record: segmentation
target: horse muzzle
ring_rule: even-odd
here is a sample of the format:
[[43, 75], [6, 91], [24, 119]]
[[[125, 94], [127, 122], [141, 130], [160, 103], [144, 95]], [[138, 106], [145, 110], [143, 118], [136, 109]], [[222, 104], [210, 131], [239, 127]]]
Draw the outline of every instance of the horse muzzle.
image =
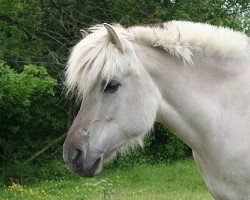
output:
[[102, 168], [102, 160], [103, 156], [97, 156], [91, 157], [93, 156], [88, 155], [87, 156], [83, 149], [75, 148], [69, 148], [64, 146], [63, 151], [63, 156], [64, 160], [67, 164], [72, 172], [84, 177], [91, 177], [95, 176], [100, 173], [100, 172]]

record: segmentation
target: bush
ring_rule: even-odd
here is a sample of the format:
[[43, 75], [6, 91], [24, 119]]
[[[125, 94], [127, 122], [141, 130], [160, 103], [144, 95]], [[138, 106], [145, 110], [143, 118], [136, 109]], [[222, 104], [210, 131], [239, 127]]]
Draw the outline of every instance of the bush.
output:
[[151, 141], [148, 147], [147, 151], [153, 161], [167, 162], [171, 162], [173, 161], [182, 159], [187, 156], [191, 154], [191, 150], [178, 138], [169, 130], [162, 125], [156, 122], [153, 133], [151, 135]]
[[3, 62], [0, 62], [0, 139], [0, 166], [6, 165], [1, 170], [6, 166], [18, 164], [38, 150], [52, 139], [63, 133], [66, 130], [67, 118], [66, 112], [58, 105], [59, 99], [59, 95], [55, 95], [56, 91], [57, 81], [53, 78], [49, 76], [45, 67], [32, 65], [26, 65], [22, 72], [18, 72], [5, 65]]
[[42, 180], [53, 180], [60, 179], [67, 176], [67, 177], [74, 176], [74, 174], [69, 171], [62, 160], [55, 160], [46, 163], [43, 165], [36, 163], [22, 164], [10, 166], [11, 165], [8, 166], [1, 176], [1, 180], [5, 185], [9, 185], [14, 182], [14, 183], [25, 184], [30, 184], [38, 182]]

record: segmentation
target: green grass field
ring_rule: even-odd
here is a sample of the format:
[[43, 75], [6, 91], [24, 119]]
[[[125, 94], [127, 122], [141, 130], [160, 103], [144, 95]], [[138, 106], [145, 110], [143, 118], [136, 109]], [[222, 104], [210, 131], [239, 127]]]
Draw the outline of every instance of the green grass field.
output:
[[104, 170], [102, 174], [96, 178], [88, 179], [70, 175], [56, 180], [48, 180], [31, 185], [13, 184], [9, 186], [5, 186], [1, 185], [0, 190], [0, 199], [46, 199], [84, 200], [85, 199], [96, 200], [100, 199], [135, 200], [159, 200], [163, 199], [172, 200], [213, 200], [207, 189], [192, 160], [183, 160], [170, 165], [159, 164], [155, 165], [142, 165], [127, 169], [108, 170]]

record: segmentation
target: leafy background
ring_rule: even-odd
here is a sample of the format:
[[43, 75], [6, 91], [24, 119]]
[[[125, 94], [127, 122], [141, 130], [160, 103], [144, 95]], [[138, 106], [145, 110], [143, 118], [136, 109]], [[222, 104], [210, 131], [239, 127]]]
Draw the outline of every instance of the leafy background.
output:
[[[66, 173], [62, 159], [62, 142], [57, 143], [44, 153], [27, 164], [23, 164], [24, 161], [52, 141], [66, 132], [78, 110], [78, 106], [73, 99], [66, 99], [64, 94], [63, 81], [63, 72], [70, 50], [80, 39], [79, 29], [106, 22], [111, 23], [121, 23], [124, 27], [141, 24], [150, 24], [173, 20], [190, 20], [196, 22], [202, 22], [230, 27], [248, 34], [250, 33], [250, 5], [249, 0], [195, 0], [191, 1], [181, 0], [129, 0], [125, 1], [121, 0], [114, 1], [110, 0], [39, 0], [1, 0], [0, 5], [0, 169], [2, 178], [7, 182], [12, 180], [23, 181], [30, 179], [42, 179], [48, 176], [57, 176]], [[138, 149], [127, 155], [119, 155], [117, 160], [108, 167], [127, 167], [145, 162], [149, 163], [170, 162], [190, 156], [191, 150], [160, 124], [156, 124], [153, 133], [146, 139], [144, 149]]]

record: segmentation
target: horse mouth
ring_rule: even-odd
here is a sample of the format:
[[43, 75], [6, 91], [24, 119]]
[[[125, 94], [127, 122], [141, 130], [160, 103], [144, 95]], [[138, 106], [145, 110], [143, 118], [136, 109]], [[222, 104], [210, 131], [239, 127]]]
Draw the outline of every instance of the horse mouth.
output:
[[103, 158], [98, 158], [94, 163], [92, 167], [90, 169], [86, 170], [84, 170], [83, 176], [86, 177], [93, 177], [98, 174], [101, 170], [101, 165], [100, 167], [102, 159]]

